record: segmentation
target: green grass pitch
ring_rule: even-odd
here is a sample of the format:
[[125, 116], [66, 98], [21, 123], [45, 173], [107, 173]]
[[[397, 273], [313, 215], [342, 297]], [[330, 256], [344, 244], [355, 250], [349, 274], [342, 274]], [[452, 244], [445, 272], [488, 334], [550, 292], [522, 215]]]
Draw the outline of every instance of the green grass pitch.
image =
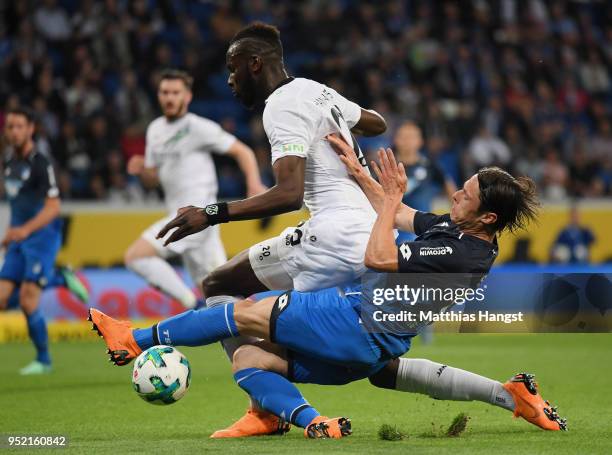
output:
[[[423, 396], [376, 389], [364, 381], [341, 387], [300, 386], [308, 400], [326, 415], [351, 417], [355, 434], [342, 440], [304, 440], [301, 429], [293, 428], [287, 436], [232, 440], [209, 440], [210, 433], [229, 424], [243, 413], [247, 403], [244, 393], [233, 384], [227, 360], [218, 345], [201, 348], [182, 348], [192, 364], [193, 382], [187, 395], [178, 403], [163, 407], [147, 404], [136, 396], [130, 385], [131, 367], [116, 367], [108, 363], [103, 342], [59, 343], [51, 345], [55, 371], [49, 376], [20, 378], [15, 372], [32, 358], [32, 348], [27, 344], [1, 345], [0, 433], [67, 434], [70, 440], [68, 451], [78, 453], [236, 453], [261, 454], [344, 453], [477, 454], [506, 453], [543, 454], [612, 453], [612, 335], [598, 334], [490, 335], [440, 334], [431, 346], [415, 345], [409, 356], [427, 358], [503, 380], [519, 371], [535, 372], [544, 397], [557, 404], [561, 415], [568, 418], [570, 432], [544, 432], [498, 408], [475, 402], [441, 402]], [[446, 429], [461, 411], [470, 416], [466, 432], [454, 438], [440, 436], [440, 428]], [[378, 429], [385, 423], [395, 426], [408, 437], [397, 441], [378, 440]], [[35, 453], [47, 452], [38, 448]]]

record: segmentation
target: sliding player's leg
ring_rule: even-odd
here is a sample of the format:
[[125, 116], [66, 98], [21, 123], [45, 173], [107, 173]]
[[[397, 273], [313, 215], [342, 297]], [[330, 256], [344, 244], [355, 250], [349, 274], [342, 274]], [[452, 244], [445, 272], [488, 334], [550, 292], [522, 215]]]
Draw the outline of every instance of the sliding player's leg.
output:
[[498, 406], [513, 412], [515, 416], [522, 416], [531, 423], [547, 430], [566, 430], [565, 420], [560, 418], [553, 407], [539, 395], [533, 376], [525, 373], [516, 375], [504, 384], [498, 381], [461, 369], [423, 359], [398, 358], [391, 361], [380, 371], [369, 378], [371, 383], [378, 387], [408, 392], [424, 394], [436, 399], [460, 401], [479, 401]]

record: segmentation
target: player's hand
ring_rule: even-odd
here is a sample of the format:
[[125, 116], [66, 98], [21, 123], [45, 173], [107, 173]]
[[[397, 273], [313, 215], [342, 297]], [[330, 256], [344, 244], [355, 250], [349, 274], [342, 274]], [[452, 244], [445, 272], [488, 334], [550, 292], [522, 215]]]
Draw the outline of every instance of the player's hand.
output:
[[331, 145], [334, 150], [338, 155], [340, 159], [347, 168], [348, 172], [354, 177], [363, 172], [363, 165], [360, 163], [354, 150], [340, 135], [334, 134], [326, 135], [326, 139]]
[[8, 229], [2, 242], [2, 246], [6, 246], [11, 242], [19, 242], [24, 240], [32, 233], [28, 229], [22, 226], [13, 227]]
[[207, 216], [203, 208], [192, 206], [188, 206], [179, 209], [175, 218], [169, 222], [161, 229], [157, 235], [158, 240], [164, 237], [172, 229], [177, 228], [164, 243], [164, 247], [189, 235], [202, 231], [208, 227], [208, 221]]
[[403, 164], [396, 162], [393, 152], [390, 148], [385, 149], [381, 148], [378, 151], [379, 165], [373, 161], [371, 165], [382, 187], [386, 197], [395, 202], [401, 202], [403, 196], [407, 190], [407, 178]]
[[255, 182], [247, 183], [247, 197], [249, 198], [255, 196], [264, 192], [268, 190], [268, 186], [267, 188], [261, 181], [259, 181]]
[[130, 158], [127, 164], [127, 173], [131, 175], [138, 176], [143, 172], [145, 165], [145, 158], [141, 155], [135, 155]]

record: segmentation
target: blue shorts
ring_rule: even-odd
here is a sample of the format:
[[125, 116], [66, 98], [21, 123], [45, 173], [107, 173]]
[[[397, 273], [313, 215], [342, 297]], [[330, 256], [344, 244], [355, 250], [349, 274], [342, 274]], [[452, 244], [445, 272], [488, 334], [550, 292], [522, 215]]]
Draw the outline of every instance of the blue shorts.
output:
[[4, 263], [0, 271], [0, 279], [12, 281], [18, 284], [25, 282], [33, 282], [44, 288], [47, 284], [53, 275], [54, 271], [56, 257], [61, 246], [61, 231], [53, 229], [44, 229], [34, 233], [24, 240], [20, 242], [12, 242], [10, 243], [5, 256]]
[[[359, 319], [360, 295], [346, 295], [338, 288], [330, 288], [321, 291], [311, 292], [288, 291], [279, 296], [274, 305], [270, 319], [270, 333], [271, 341], [288, 349], [289, 377], [293, 382], [335, 385], [344, 384], [371, 376], [384, 367], [388, 361], [397, 356], [397, 352], [391, 353], [373, 336], [364, 329]], [[410, 341], [403, 340], [404, 349], [401, 355], [409, 349]]]

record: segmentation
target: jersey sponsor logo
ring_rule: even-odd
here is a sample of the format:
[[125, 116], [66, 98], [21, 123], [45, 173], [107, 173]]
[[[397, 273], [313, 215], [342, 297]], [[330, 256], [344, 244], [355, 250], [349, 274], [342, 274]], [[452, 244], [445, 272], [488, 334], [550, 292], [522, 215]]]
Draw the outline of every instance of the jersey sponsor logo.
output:
[[282, 152], [285, 153], [304, 153], [305, 149], [304, 145], [300, 144], [284, 144], [286, 145], [282, 145]]
[[419, 253], [420, 256], [434, 256], [449, 255], [453, 254], [452, 248], [448, 246], [443, 246], [439, 247], [424, 247], [420, 248]]
[[412, 254], [412, 252], [408, 245], [408, 244], [405, 243], [401, 245], [399, 249], [401, 254], [405, 261], [408, 261], [410, 258]]

